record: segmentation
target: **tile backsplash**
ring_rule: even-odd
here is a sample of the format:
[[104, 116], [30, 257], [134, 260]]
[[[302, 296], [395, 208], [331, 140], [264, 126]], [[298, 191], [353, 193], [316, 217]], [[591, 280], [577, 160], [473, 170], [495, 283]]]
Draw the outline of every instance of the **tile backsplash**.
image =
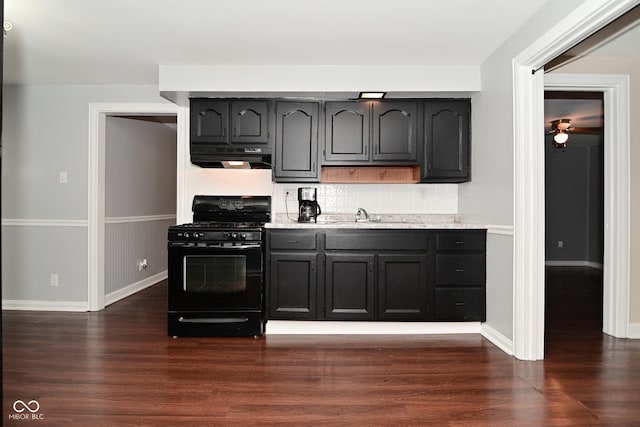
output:
[[286, 206], [291, 214], [297, 213], [298, 204], [297, 199], [297, 188], [306, 186], [317, 188], [318, 201], [323, 213], [355, 213], [360, 206], [370, 213], [386, 214], [391, 213], [458, 214], [458, 184], [308, 184], [274, 184], [274, 189], [272, 203], [272, 211], [276, 213], [286, 213], [285, 202], [285, 193], [289, 192]]

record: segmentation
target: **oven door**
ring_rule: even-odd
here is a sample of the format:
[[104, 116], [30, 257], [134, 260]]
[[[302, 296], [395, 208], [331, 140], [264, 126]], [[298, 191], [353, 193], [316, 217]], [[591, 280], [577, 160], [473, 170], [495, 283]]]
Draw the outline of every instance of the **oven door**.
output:
[[168, 275], [168, 305], [170, 311], [208, 311], [261, 310], [263, 289], [263, 254], [261, 242], [234, 244], [230, 243], [218, 244], [184, 244], [170, 242], [168, 249], [169, 256]]

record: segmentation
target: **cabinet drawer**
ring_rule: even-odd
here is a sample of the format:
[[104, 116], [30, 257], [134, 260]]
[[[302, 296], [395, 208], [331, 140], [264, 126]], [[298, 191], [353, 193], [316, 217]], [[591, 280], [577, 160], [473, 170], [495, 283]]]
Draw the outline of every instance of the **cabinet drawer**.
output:
[[269, 248], [273, 250], [289, 250], [293, 249], [314, 250], [316, 249], [316, 233], [305, 231], [270, 231], [268, 235], [269, 237]]
[[457, 289], [452, 288], [440, 289], [436, 288], [435, 293], [435, 313], [436, 320], [441, 321], [486, 321], [485, 288]]
[[485, 284], [485, 254], [436, 254], [435, 261], [435, 266], [436, 286], [448, 285], [467, 286], [472, 286], [474, 285], [481, 286]]
[[438, 233], [436, 236], [436, 251], [484, 251], [486, 246], [486, 240], [485, 231], [479, 232], [469, 232], [447, 233]]
[[399, 250], [426, 251], [428, 247], [427, 233], [413, 230], [408, 232], [395, 230], [393, 231], [381, 231], [369, 232], [365, 231], [355, 232], [326, 232], [326, 250]]

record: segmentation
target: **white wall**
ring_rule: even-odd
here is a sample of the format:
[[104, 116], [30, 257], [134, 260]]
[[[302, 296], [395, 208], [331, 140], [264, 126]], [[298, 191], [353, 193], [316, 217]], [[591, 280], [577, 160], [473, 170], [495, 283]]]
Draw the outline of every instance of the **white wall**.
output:
[[[89, 104], [94, 102], [147, 103], [168, 102], [160, 97], [156, 86], [66, 86], [30, 85], [26, 86], [6, 86], [3, 90], [3, 119], [2, 194], [3, 242], [2, 265], [3, 306], [25, 308], [35, 307], [87, 309], [88, 254], [88, 162]], [[50, 287], [50, 273], [59, 273], [59, 287]], [[58, 179], [60, 171], [68, 171], [68, 184], [60, 184]]]

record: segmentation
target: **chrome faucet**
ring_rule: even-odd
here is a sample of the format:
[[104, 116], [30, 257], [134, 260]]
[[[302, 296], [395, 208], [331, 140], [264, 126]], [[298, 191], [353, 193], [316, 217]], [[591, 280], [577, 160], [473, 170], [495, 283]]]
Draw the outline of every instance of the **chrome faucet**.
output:
[[368, 212], [364, 209], [362, 208], [358, 208], [356, 216], [356, 222], [368, 222], [370, 219]]

